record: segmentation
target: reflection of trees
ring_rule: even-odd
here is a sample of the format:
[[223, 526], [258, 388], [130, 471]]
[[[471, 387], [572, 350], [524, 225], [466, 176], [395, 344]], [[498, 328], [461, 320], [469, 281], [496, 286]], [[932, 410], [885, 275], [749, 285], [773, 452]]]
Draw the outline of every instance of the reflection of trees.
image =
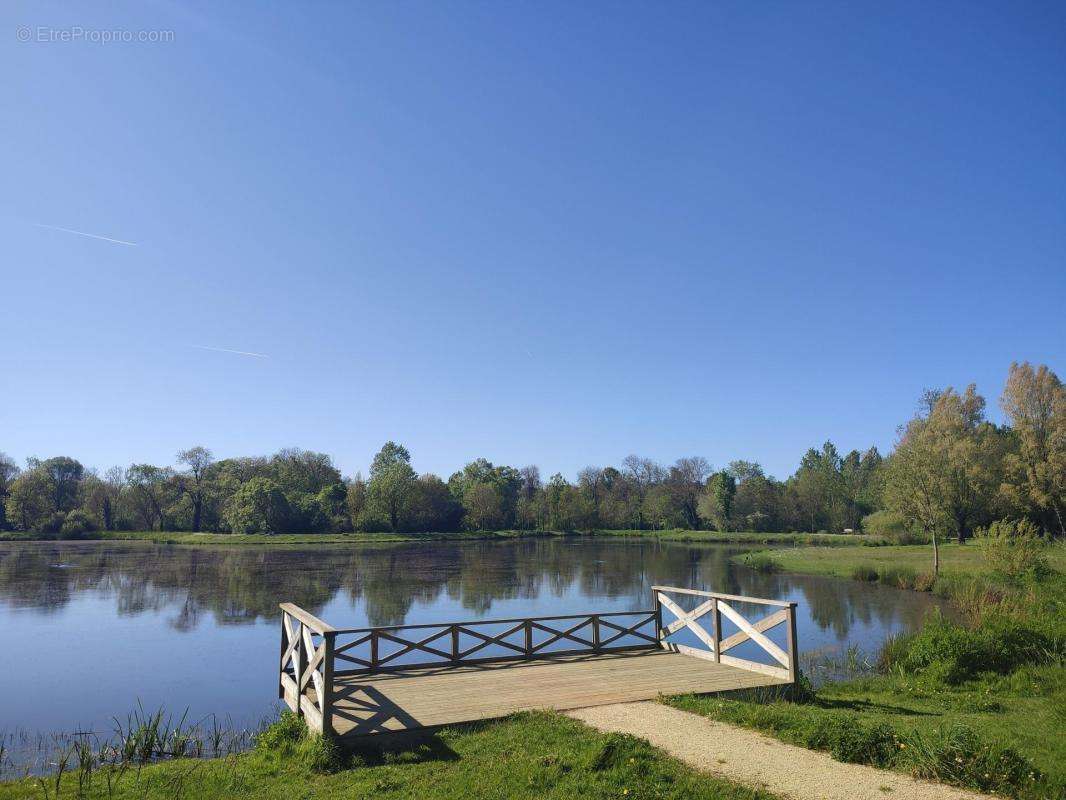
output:
[[[928, 604], [885, 587], [808, 576], [766, 575], [740, 568], [730, 561], [737, 548], [639, 540], [529, 538], [509, 541], [445, 542], [438, 541], [339, 547], [321, 546], [287, 549], [239, 547], [202, 548], [132, 543], [31, 543], [0, 547], [0, 602], [47, 612], [65, 606], [75, 594], [88, 592], [115, 599], [118, 613], [127, 615], [174, 610], [170, 622], [177, 630], [191, 630], [207, 612], [221, 624], [239, 624], [276, 618], [278, 601], [292, 601], [316, 613], [339, 594], [347, 594], [353, 605], [362, 600], [369, 625], [403, 624], [415, 602], [427, 606], [444, 595], [476, 616], [490, 616], [494, 602], [576, 592], [591, 598], [631, 599], [631, 609], [649, 608], [652, 584], [679, 585], [743, 595], [797, 599], [817, 626], [845, 639], [855, 622], [917, 626]], [[575, 611], [596, 611], [594, 600]], [[356, 620], [336, 619], [334, 625], [357, 624]]]

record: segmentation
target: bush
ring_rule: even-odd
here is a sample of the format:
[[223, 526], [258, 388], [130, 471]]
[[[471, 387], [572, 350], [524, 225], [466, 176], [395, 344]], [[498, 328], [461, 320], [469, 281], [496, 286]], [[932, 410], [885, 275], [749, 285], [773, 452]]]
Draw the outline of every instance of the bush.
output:
[[62, 539], [76, 539], [81, 538], [87, 533], [94, 531], [96, 527], [92, 518], [85, 512], [79, 509], [77, 509], [68, 513], [60, 528], [60, 534]]
[[904, 517], [897, 512], [886, 510], [881, 510], [868, 515], [862, 519], [861, 527], [865, 533], [886, 538], [896, 544], [902, 545], [923, 543], [927, 542], [927, 537], [914, 531], [907, 523]]
[[990, 623], [976, 629], [964, 628], [935, 616], [905, 644], [895, 643], [890, 658], [903, 670], [917, 673], [933, 683], [958, 684], [982, 672], [1006, 673], [1018, 666], [1046, 661], [1052, 653], [1052, 643], [1045, 635], [1015, 622], [1002, 621], [994, 624]]
[[807, 747], [828, 751], [836, 760], [847, 763], [858, 763], [882, 766], [887, 765], [893, 756], [897, 745], [897, 738], [892, 728], [885, 724], [864, 725], [856, 715], [828, 713], [819, 718], [807, 738]]
[[975, 538], [982, 550], [984, 558], [989, 567], [1009, 578], [1016, 579], [1026, 576], [1039, 577], [1050, 572], [1046, 556], [1047, 543], [1034, 523], [1024, 520], [1002, 520], [994, 522], [986, 529], [979, 530]]
[[867, 565], [859, 565], [854, 568], [851, 575], [853, 580], [868, 582], [874, 582], [878, 580], [879, 576], [878, 571], [874, 567]]

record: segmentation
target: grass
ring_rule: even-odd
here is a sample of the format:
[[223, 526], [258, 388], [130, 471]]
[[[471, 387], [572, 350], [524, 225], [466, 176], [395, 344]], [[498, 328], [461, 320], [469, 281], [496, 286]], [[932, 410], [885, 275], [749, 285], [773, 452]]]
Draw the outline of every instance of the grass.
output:
[[507, 798], [647, 798], [711, 800], [773, 800], [769, 794], [698, 773], [634, 737], [598, 733], [571, 719], [547, 713], [526, 713], [501, 722], [450, 728], [412, 748], [366, 750], [347, 757], [317, 737], [305, 735], [300, 722], [285, 717], [264, 733], [253, 751], [220, 759], [178, 759], [139, 768], [99, 767], [88, 771], [74, 759], [59, 775], [38, 780], [31, 778], [0, 784], [0, 800], [70, 798], [192, 800], [223, 798], [258, 798], [264, 800], [373, 797], [385, 800], [429, 800], [466, 797]]
[[[232, 534], [159, 531], [98, 531], [85, 534], [80, 539], [116, 541], [145, 541], [162, 544], [209, 545], [327, 545], [425, 541], [486, 540], [562, 536], [578, 536], [649, 539], [670, 541], [741, 544], [767, 544], [854, 545], [857, 541], [874, 545], [884, 544], [884, 540], [860, 535], [697, 531], [677, 529], [673, 530], [599, 530], [584, 533], [538, 530], [519, 530], [407, 533], [281, 534]], [[0, 531], [0, 541], [29, 541], [58, 539], [58, 535], [27, 532]]]
[[[1066, 679], [1066, 546], [1056, 544], [1044, 553], [1054, 572], [1039, 578], [1012, 581], [991, 568], [976, 545], [948, 544], [941, 551], [942, 574], [935, 582], [929, 574], [930, 546], [901, 546], [774, 550], [773, 557], [784, 570], [836, 576], [933, 591], [951, 600], [964, 623], [958, 624], [934, 616], [917, 632], [886, 641], [878, 660], [880, 674], [824, 685], [802, 702], [793, 702], [774, 693], [752, 692], [716, 697], [685, 696], [666, 700], [674, 706], [726, 722], [752, 728], [797, 745], [830, 752], [837, 760], [871, 764], [970, 788], [1024, 798], [1066, 797]], [[741, 563], [760, 554], [736, 556]]]

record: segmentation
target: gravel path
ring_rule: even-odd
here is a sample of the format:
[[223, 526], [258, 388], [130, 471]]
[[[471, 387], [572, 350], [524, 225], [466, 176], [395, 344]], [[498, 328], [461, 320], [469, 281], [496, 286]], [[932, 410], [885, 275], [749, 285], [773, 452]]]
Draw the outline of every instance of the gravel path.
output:
[[919, 781], [902, 774], [866, 766], [840, 763], [825, 754], [786, 744], [752, 731], [718, 722], [655, 702], [638, 702], [590, 707], [566, 712], [569, 716], [602, 731], [626, 733], [640, 737], [689, 765], [739, 783], [764, 789], [780, 796], [800, 800], [990, 800], [990, 796], [929, 782]]

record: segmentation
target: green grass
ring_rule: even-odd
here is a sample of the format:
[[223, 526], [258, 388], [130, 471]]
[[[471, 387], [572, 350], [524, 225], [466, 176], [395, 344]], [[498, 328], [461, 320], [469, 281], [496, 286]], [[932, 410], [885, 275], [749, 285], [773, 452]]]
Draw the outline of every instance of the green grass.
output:
[[[258, 798], [264, 800], [379, 798], [386, 800], [442, 800], [456, 798], [558, 798], [693, 798], [697, 800], [772, 800], [772, 795], [697, 773], [635, 737], [601, 734], [565, 717], [544, 713], [518, 715], [503, 722], [449, 729], [417, 746], [391, 751], [366, 751], [341, 761], [317, 740], [298, 740], [284, 720], [267, 733], [254, 751], [225, 759], [174, 761], [146, 767], [112, 774], [113, 791], [108, 791], [106, 770], [96, 770], [87, 789], [79, 796], [79, 776], [84, 787], [84, 772], [72, 767], [60, 781], [60, 797], [178, 800], [213, 800], [217, 798]], [[0, 784], [0, 800], [54, 798], [54, 778]]]
[[[990, 568], [977, 545], [946, 544], [941, 551], [941, 577], [934, 582], [927, 576], [931, 566], [930, 545], [773, 550], [773, 557], [783, 570], [881, 582], [903, 588], [922, 587], [948, 598], [958, 610], [962, 625], [934, 617], [915, 633], [887, 641], [879, 657], [880, 675], [820, 686], [811, 702], [797, 703], [766, 693], [735, 694], [730, 697], [679, 697], [666, 700], [676, 707], [761, 731], [800, 746], [829, 751], [838, 760], [868, 763], [967, 787], [1027, 798], [1066, 797], [1066, 659], [1066, 546], [1057, 543], [1046, 551], [1053, 573], [1044, 577], [1012, 581]], [[761, 556], [759, 552], [735, 557], [738, 562]]]
[[[927, 544], [917, 545], [887, 545], [879, 547], [851, 547], [774, 549], [773, 554], [783, 571], [851, 578], [857, 570], [868, 567], [882, 573], [891, 570], [909, 570], [916, 574], [932, 571], [932, 547]], [[947, 543], [940, 546], [941, 575], [978, 576], [992, 577], [993, 571], [986, 563], [978, 546], [970, 542], [966, 544]], [[1066, 571], [1066, 546], [1060, 544], [1048, 549], [1049, 564], [1057, 571]]]

